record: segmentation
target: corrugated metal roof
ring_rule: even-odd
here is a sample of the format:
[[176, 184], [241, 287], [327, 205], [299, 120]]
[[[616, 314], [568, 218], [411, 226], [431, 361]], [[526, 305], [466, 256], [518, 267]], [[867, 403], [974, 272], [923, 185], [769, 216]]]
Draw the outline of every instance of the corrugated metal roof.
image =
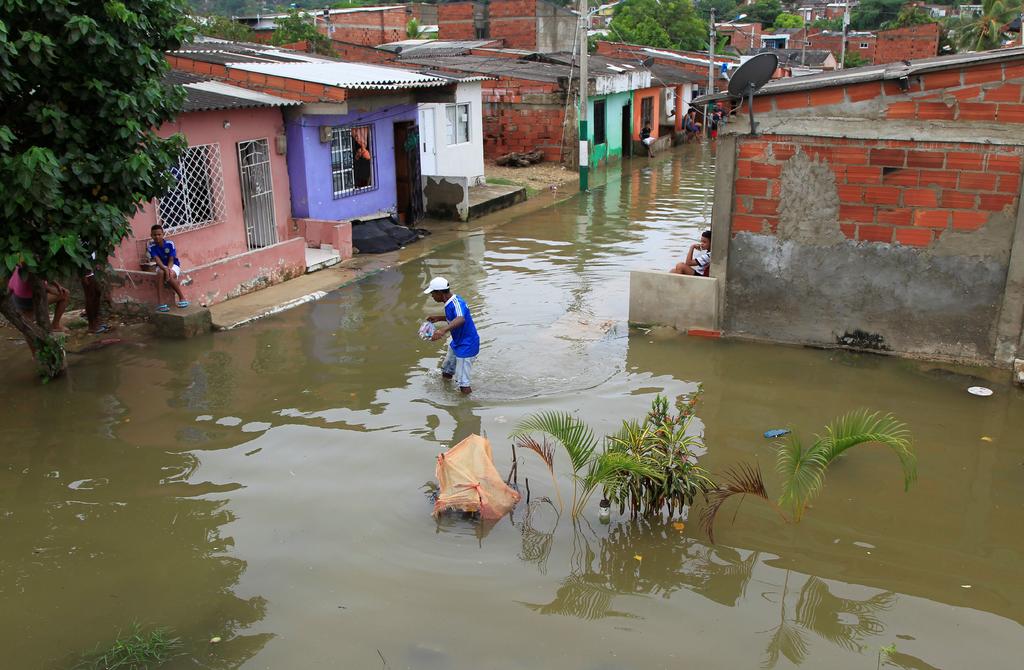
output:
[[500, 43], [500, 40], [486, 39], [479, 40], [406, 40], [377, 45], [379, 49], [387, 50], [405, 57], [421, 57], [441, 55], [462, 55], [468, 53], [470, 50]]
[[675, 85], [693, 83], [700, 83], [706, 81], [706, 78], [686, 70], [670, 65], [658, 63], [654, 63], [647, 66], [652, 74], [652, 81], [656, 84]]
[[[768, 95], [789, 92], [793, 92], [873, 81], [890, 80], [981, 63], [1017, 60], [1024, 60], [1024, 47], [1011, 48], [975, 53], [956, 54], [916, 60], [851, 68], [818, 74], [771, 80], [754, 95]], [[713, 96], [703, 96], [693, 102], [700, 103], [729, 97], [727, 93], [720, 93]]]
[[255, 73], [276, 76], [334, 87], [352, 89], [377, 89], [390, 90], [439, 86], [449, 84], [450, 81], [422, 74], [412, 71], [360, 63], [325, 61], [300, 63], [233, 63], [231, 68]]
[[759, 53], [774, 53], [779, 57], [780, 65], [789, 66], [822, 66], [832, 54], [830, 50], [807, 49], [785, 49], [755, 48], [746, 50], [746, 55], [755, 55]]
[[1007, 49], [999, 49], [977, 53], [955, 53], [948, 55], [895, 62], [877, 66], [865, 66], [861, 68], [852, 68], [803, 77], [790, 77], [772, 80], [763, 86], [755, 95], [768, 95], [836, 86], [844, 86], [863, 82], [896, 79], [967, 66], [977, 65], [986, 62], [1006, 60], [1024, 60], [1024, 46]]
[[300, 102], [258, 92], [219, 82], [208, 76], [172, 70], [161, 79], [165, 86], [183, 86], [187, 95], [182, 111], [191, 112], [298, 105]]
[[[287, 99], [260, 92], [254, 91], [215, 81], [205, 81], [185, 84], [190, 104], [209, 104], [215, 101], [213, 97], [228, 98], [232, 101], [229, 105], [227, 99], [221, 102], [222, 106], [215, 109], [278, 106], [289, 106], [301, 104], [299, 101]], [[190, 109], [186, 111], [200, 111], [195, 109]], [[207, 107], [207, 109], [214, 109], [214, 107]]]
[[404, 59], [404, 62], [429, 67], [492, 75], [496, 77], [508, 77], [542, 82], [557, 83], [569, 76], [569, 67], [560, 64], [526, 61], [516, 59], [467, 55], [461, 56]]

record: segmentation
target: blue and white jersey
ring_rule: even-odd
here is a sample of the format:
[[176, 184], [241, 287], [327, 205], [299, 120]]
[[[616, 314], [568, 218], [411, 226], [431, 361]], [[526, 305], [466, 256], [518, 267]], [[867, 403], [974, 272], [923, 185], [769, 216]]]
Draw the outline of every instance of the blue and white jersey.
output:
[[453, 295], [445, 304], [445, 317], [449, 323], [461, 316], [466, 320], [462, 325], [450, 331], [451, 337], [450, 347], [458, 358], [470, 358], [476, 356], [479, 352], [480, 340], [468, 307], [464, 300], [458, 295]]
[[176, 265], [181, 266], [176, 253], [176, 247], [172, 241], [165, 239], [161, 245], [157, 245], [153, 240], [150, 240], [147, 246], [150, 257], [154, 258], [158, 258], [167, 266]]

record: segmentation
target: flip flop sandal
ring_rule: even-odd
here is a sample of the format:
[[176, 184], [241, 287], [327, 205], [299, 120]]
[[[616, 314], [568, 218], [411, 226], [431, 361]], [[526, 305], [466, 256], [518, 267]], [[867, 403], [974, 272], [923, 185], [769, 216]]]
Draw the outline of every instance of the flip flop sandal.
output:
[[108, 332], [110, 329], [109, 325], [103, 324], [99, 326], [93, 331], [90, 331], [90, 334], [96, 335]]
[[176, 304], [177, 307], [182, 309], [187, 308], [190, 304], [190, 302], [186, 300], [187, 301], [178, 301]]
[[156, 311], [158, 312], [165, 313], [170, 311], [170, 307], [166, 304], [162, 304], [162, 305], [157, 306]]

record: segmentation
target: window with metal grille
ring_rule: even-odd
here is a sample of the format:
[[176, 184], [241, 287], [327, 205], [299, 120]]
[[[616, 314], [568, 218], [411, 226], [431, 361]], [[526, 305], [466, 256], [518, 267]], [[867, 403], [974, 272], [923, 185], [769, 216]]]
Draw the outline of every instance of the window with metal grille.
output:
[[469, 121], [470, 105], [466, 103], [463, 104], [446, 105], [447, 134], [447, 143], [450, 145], [469, 142]]
[[360, 192], [373, 190], [377, 187], [375, 159], [377, 153], [373, 141], [373, 126], [336, 127], [332, 129], [330, 150], [331, 158], [332, 184], [333, 198], [338, 199]]
[[170, 191], [157, 201], [157, 216], [160, 223], [168, 233], [179, 233], [225, 221], [223, 176], [219, 144], [189, 146], [170, 170], [175, 182]]
[[604, 100], [600, 100], [594, 102], [594, 145], [606, 144], [606, 104]]
[[653, 128], [653, 105], [654, 99], [652, 95], [641, 99], [641, 126], [644, 127]]

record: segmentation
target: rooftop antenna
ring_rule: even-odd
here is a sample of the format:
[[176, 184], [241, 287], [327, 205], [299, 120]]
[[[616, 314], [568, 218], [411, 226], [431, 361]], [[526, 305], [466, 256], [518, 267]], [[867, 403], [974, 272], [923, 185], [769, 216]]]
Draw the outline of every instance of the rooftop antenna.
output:
[[757, 124], [754, 119], [753, 104], [752, 105], [753, 94], [769, 81], [777, 68], [779, 60], [777, 55], [773, 53], [761, 53], [754, 56], [741, 65], [733, 74], [728, 83], [728, 91], [731, 96], [742, 99], [745, 95], [747, 97], [750, 117], [750, 134], [757, 134]]

